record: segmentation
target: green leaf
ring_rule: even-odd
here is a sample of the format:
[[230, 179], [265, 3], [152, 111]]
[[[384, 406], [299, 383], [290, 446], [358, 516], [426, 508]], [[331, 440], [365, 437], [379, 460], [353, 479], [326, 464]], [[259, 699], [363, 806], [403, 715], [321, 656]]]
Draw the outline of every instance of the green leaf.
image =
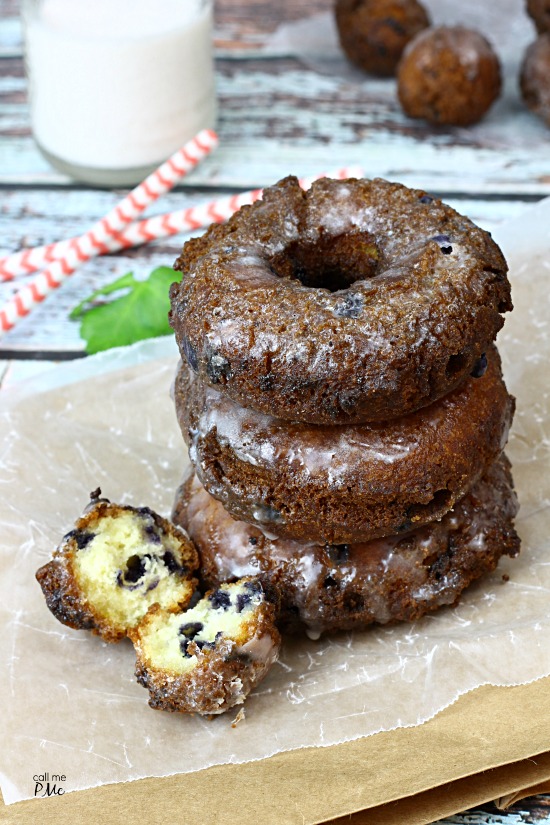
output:
[[[80, 335], [86, 342], [86, 352], [91, 354], [114, 347], [127, 345], [143, 339], [170, 334], [172, 331], [168, 323], [169, 299], [169, 287], [176, 279], [177, 275], [170, 267], [159, 267], [151, 272], [147, 280], [137, 281], [132, 273], [128, 273], [120, 278], [96, 291], [72, 311], [70, 315], [72, 319], [81, 319], [80, 328]], [[107, 303], [86, 308], [98, 298], [124, 289], [128, 290], [126, 294]]]
[[85, 312], [87, 307], [91, 310], [91, 305], [95, 299], [101, 296], [110, 294], [116, 291], [132, 287], [137, 283], [132, 272], [130, 272], [110, 283], [93, 292], [90, 296], [85, 299], [72, 310], [69, 316], [70, 319], [75, 320], [82, 316]]

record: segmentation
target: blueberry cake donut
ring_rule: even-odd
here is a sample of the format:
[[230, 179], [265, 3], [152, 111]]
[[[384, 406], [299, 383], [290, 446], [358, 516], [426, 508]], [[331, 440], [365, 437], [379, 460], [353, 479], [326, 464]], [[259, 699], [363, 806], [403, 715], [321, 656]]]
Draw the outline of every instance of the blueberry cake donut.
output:
[[192, 577], [198, 566], [198, 555], [185, 532], [146, 507], [137, 508], [112, 503], [100, 496], [100, 489], [90, 495], [92, 500], [72, 530], [66, 534], [50, 561], [37, 571], [36, 576], [46, 599], [47, 606], [59, 621], [73, 628], [90, 630], [109, 642], [117, 642], [138, 625], [151, 605], [157, 603], [165, 610], [176, 610], [187, 606], [198, 582]]
[[243, 702], [252, 689], [262, 680], [278, 657], [280, 646], [280, 635], [274, 623], [274, 606], [266, 600], [261, 583], [255, 578], [245, 578], [230, 584], [222, 584], [185, 612], [170, 613], [156, 606], [150, 610], [141, 624], [130, 633], [137, 654], [136, 671], [138, 682], [148, 689], [150, 694], [149, 705], [155, 709], [212, 715], [221, 713]]
[[185, 365], [180, 368], [175, 383], [175, 404], [181, 428], [189, 447], [189, 454], [201, 483], [235, 518], [254, 524], [268, 533], [284, 538], [334, 544], [364, 541], [386, 535], [403, 532], [442, 517], [471, 486], [504, 449], [515, 405], [503, 382], [499, 355], [493, 344], [472, 375], [459, 388], [433, 404], [407, 416], [382, 423], [342, 426], [318, 426], [276, 419], [239, 406], [228, 397], [201, 383]]
[[519, 540], [513, 525], [517, 502], [507, 459], [503, 456], [494, 463], [466, 496], [439, 521], [407, 533], [361, 544], [317, 545], [267, 537], [258, 528], [232, 518], [217, 501], [208, 494], [192, 473], [184, 482], [176, 495], [172, 518], [189, 532], [201, 555], [201, 574], [207, 586], [218, 587], [221, 582], [247, 575], [257, 576], [277, 606], [279, 625], [289, 631], [305, 627], [313, 638], [324, 632], [365, 627], [372, 623], [414, 620], [444, 605], [456, 604], [463, 590], [472, 582], [495, 568], [501, 556], [515, 556], [519, 550]]
[[341, 47], [350, 61], [365, 71], [380, 76], [390, 76], [394, 74], [403, 50], [408, 42], [419, 32], [431, 24], [428, 15], [418, 0], [336, 0], [335, 16]]
[[477, 31], [458, 26], [454, 27], [444, 26], [425, 30], [415, 37], [406, 47], [398, 68], [398, 96], [405, 113], [412, 118], [421, 118], [435, 124], [467, 126], [475, 123], [483, 117], [499, 95], [501, 87], [501, 74], [499, 61], [488, 40]]
[[346, 424], [383, 420], [415, 411], [446, 395], [466, 379], [503, 324], [502, 314], [512, 308], [506, 262], [487, 232], [425, 192], [382, 180], [319, 180], [305, 193], [295, 177], [288, 177], [265, 191], [262, 200], [241, 209], [224, 225], [213, 225], [202, 237], [188, 241], [174, 266], [184, 274], [181, 282], [172, 285], [170, 319], [181, 353], [200, 380], [243, 405], [275, 417], [317, 424]]

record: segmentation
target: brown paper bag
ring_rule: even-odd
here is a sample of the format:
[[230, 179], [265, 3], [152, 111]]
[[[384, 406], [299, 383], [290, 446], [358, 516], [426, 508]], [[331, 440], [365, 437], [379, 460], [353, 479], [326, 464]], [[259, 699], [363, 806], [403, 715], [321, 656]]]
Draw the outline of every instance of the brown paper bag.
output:
[[504, 688], [485, 686], [464, 696], [429, 722], [416, 727], [399, 729], [331, 747], [300, 750], [280, 754], [266, 760], [237, 765], [218, 766], [190, 774], [107, 785], [54, 798], [20, 802], [0, 809], [0, 822], [15, 825], [82, 825], [101, 820], [102, 825], [125, 825], [146, 820], [151, 825], [173, 822], [197, 825], [313, 825], [335, 819], [357, 825], [419, 825], [493, 799], [503, 797], [550, 782], [550, 677], [524, 686]]

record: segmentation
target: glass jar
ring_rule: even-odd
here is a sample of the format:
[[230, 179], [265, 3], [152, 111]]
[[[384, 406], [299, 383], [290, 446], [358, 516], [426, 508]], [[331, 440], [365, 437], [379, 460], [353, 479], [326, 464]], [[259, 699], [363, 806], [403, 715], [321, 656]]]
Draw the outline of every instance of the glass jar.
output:
[[216, 108], [212, 45], [213, 0], [23, 0], [26, 63], [29, 82], [31, 120], [34, 137], [41, 152], [56, 169], [78, 180], [101, 186], [134, 186], [201, 129], [215, 127]]

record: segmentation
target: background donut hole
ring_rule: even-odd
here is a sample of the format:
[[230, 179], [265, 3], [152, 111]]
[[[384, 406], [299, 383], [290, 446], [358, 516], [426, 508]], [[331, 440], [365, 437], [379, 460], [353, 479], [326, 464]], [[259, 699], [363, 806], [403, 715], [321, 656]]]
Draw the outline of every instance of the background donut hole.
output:
[[323, 234], [313, 243], [301, 239], [294, 241], [270, 259], [269, 264], [272, 272], [279, 277], [299, 281], [305, 286], [311, 288], [321, 288], [333, 292], [345, 289], [355, 282], [375, 277], [378, 273], [381, 259], [381, 254], [373, 234], [363, 231], [354, 231], [336, 235]]

